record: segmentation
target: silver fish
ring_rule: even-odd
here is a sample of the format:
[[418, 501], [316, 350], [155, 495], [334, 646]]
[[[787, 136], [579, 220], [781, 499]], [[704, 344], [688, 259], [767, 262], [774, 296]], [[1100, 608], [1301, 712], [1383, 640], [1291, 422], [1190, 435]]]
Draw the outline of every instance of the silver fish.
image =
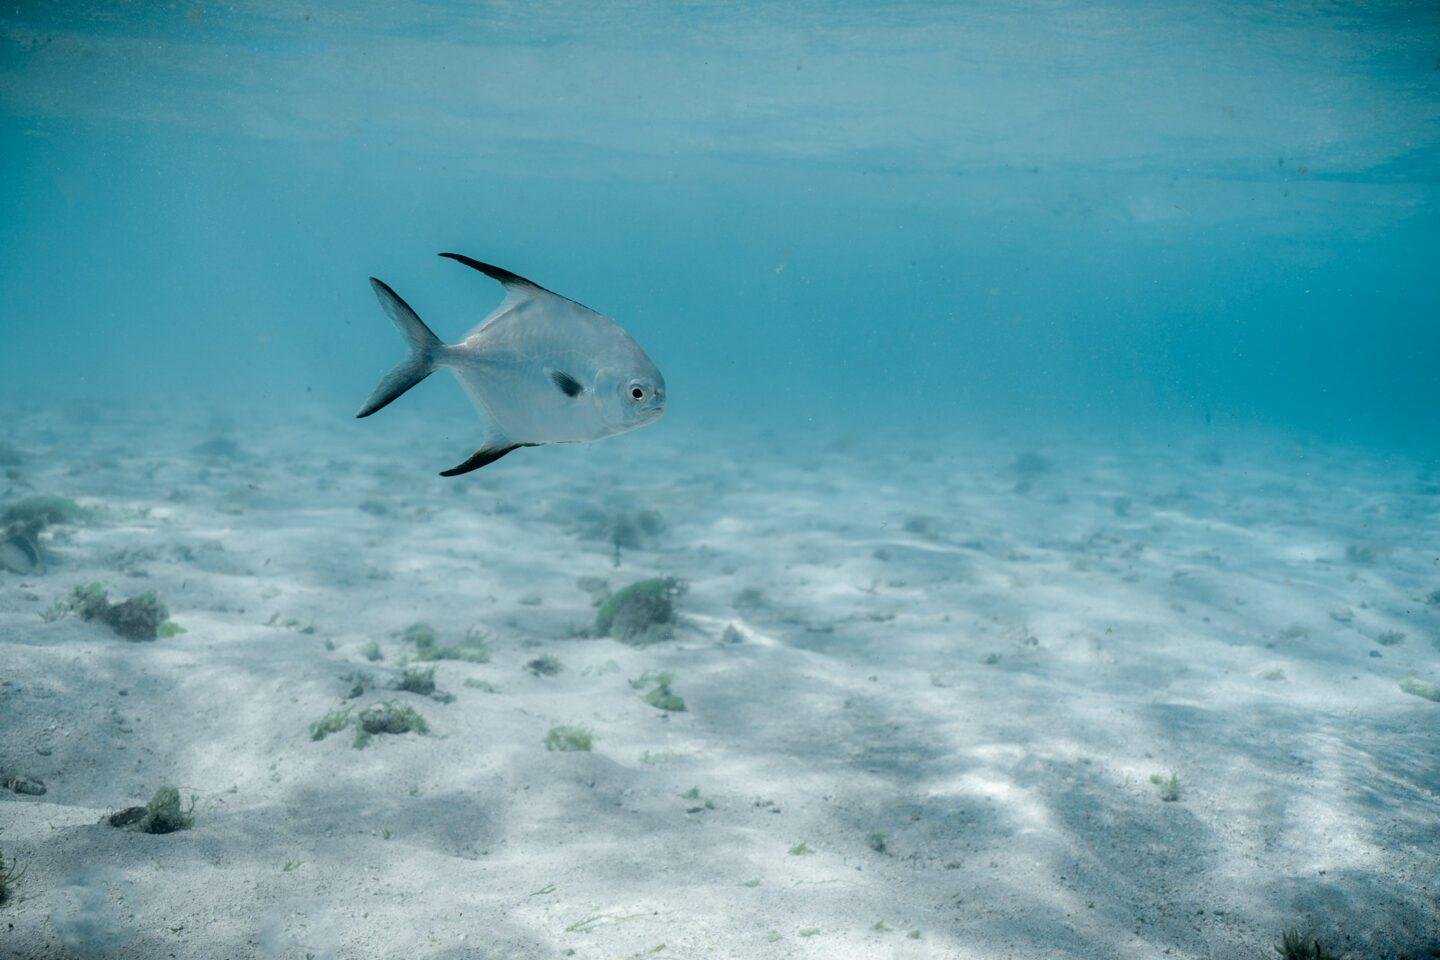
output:
[[453, 253], [442, 254], [500, 281], [506, 292], [505, 301], [459, 343], [446, 346], [390, 287], [376, 278], [369, 279], [382, 307], [410, 346], [410, 354], [383, 378], [357, 414], [361, 419], [378, 411], [441, 367], [451, 369], [488, 424], [485, 440], [469, 458], [440, 475], [455, 476], [484, 467], [520, 447], [591, 441], [637, 429], [659, 419], [665, 407], [665, 384], [662, 375], [635, 340], [609, 318], [504, 269]]

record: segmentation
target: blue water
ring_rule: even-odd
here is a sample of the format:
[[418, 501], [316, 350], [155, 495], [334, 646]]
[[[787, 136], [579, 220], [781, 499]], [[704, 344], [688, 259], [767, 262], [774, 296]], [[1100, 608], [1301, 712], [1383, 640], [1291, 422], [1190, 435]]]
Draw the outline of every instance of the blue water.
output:
[[62, 3], [6, 10], [0, 64], [2, 382], [18, 396], [145, 394], [286, 403], [306, 392], [341, 409], [355, 405], [397, 350], [363, 280], [383, 276], [445, 336], [459, 337], [499, 295], [433, 254], [450, 248], [501, 264], [614, 316], [646, 346], [672, 382], [671, 419], [860, 423], [875, 431], [1009, 420], [1082, 424], [1254, 422], [1349, 440], [1432, 448], [1440, 365], [1440, 287], [1429, 280], [1437, 248], [1440, 105], [1436, 10], [1417, 4], [1037, 4], [767, 7], [634, 5], [615, 10], [417, 5], [112, 7]]

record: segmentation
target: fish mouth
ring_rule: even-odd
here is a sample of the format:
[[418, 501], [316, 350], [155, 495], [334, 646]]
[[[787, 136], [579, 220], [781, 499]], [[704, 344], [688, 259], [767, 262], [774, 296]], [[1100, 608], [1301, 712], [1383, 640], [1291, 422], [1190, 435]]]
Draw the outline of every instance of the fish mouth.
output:
[[627, 433], [644, 427], [658, 420], [663, 415], [665, 408], [663, 402], [655, 405], [648, 405], [643, 408], [633, 410], [629, 417], [622, 423], [612, 424], [617, 433]]

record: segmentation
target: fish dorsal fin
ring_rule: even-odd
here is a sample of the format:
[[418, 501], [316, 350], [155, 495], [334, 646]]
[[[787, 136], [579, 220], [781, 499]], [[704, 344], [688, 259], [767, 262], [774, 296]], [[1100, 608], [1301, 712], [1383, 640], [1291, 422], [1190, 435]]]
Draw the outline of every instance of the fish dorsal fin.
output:
[[450, 252], [438, 254], [445, 258], [451, 259], [470, 267], [501, 283], [506, 289], [508, 293], [527, 298], [542, 294], [559, 296], [537, 284], [506, 269], [479, 261], [461, 254]]
[[497, 318], [522, 301], [551, 298], [592, 313], [596, 312], [586, 306], [541, 286], [504, 268], [482, 262], [458, 253], [444, 252], [439, 255], [470, 267], [501, 283], [507, 291], [505, 301], [490, 316], [486, 322]]

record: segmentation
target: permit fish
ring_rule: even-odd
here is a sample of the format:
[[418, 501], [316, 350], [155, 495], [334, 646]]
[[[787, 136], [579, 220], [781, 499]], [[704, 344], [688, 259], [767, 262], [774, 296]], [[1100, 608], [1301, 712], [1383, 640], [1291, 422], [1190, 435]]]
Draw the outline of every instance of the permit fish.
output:
[[470, 457], [439, 475], [452, 477], [480, 469], [521, 447], [593, 441], [637, 429], [659, 419], [665, 408], [665, 379], [637, 342], [610, 318], [505, 269], [454, 252], [439, 255], [472, 268], [499, 282], [505, 290], [504, 301], [460, 342], [447, 346], [387, 284], [373, 277], [369, 281], [383, 309], [409, 346], [409, 355], [385, 375], [356, 415], [360, 418], [371, 416], [443, 366], [455, 375], [486, 422], [485, 439]]

